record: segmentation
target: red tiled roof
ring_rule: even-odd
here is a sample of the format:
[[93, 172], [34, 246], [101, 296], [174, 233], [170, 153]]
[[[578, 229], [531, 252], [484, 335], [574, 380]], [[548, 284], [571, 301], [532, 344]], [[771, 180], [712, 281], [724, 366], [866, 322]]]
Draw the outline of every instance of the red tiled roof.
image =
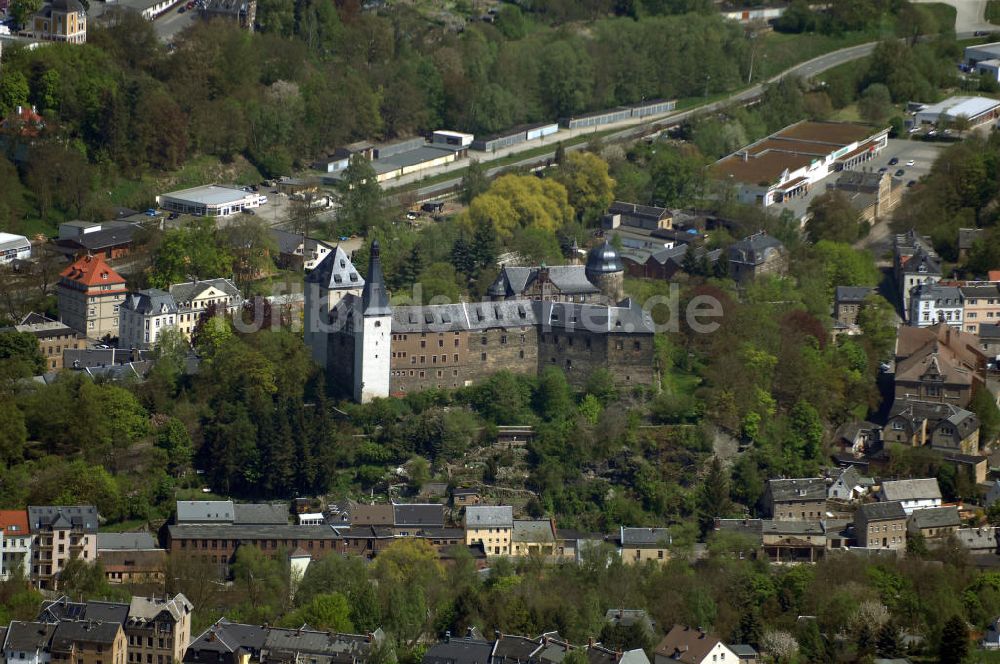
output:
[[123, 286], [127, 282], [108, 265], [101, 255], [95, 256], [86, 256], [79, 259], [64, 270], [60, 276], [66, 279], [88, 287], [118, 284]]
[[0, 510], [0, 527], [6, 537], [26, 535], [29, 533], [29, 526], [27, 510]]

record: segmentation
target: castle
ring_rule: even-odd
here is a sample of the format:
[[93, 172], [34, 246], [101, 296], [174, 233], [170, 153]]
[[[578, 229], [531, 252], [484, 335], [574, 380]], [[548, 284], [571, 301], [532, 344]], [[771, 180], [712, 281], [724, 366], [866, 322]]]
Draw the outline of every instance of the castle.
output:
[[589, 252], [586, 265], [542, 267], [505, 267], [488, 291], [489, 301], [419, 306], [391, 306], [384, 282], [378, 241], [372, 243], [367, 277], [363, 279], [341, 247], [330, 253], [305, 280], [305, 340], [315, 361], [325, 368], [331, 390], [360, 402], [432, 388], [455, 388], [470, 385], [502, 369], [533, 376], [549, 365], [561, 368], [572, 385], [582, 386], [594, 369], [607, 369], [621, 387], [651, 385], [655, 379], [653, 336], [655, 326], [649, 314], [629, 299], [623, 299], [623, 263], [608, 241]]

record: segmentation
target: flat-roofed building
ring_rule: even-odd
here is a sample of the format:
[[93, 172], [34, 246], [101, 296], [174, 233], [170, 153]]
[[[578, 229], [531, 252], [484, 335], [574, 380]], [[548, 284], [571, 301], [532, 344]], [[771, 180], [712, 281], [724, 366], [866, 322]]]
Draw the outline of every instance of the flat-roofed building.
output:
[[887, 145], [888, 129], [852, 123], [800, 121], [787, 127], [716, 162], [710, 171], [717, 180], [733, 184], [740, 202], [768, 206], [805, 193], [813, 185], [835, 171], [851, 169], [872, 159]]
[[198, 216], [227, 216], [239, 213], [243, 210], [259, 207], [267, 199], [259, 194], [234, 187], [212, 184], [161, 194], [156, 197], [157, 205], [167, 211]]
[[972, 96], [953, 96], [942, 101], [924, 106], [915, 113], [914, 122], [917, 127], [937, 126], [942, 123], [950, 125], [960, 118], [965, 118], [973, 127], [996, 119], [1000, 113], [1000, 101], [991, 98]]
[[32, 250], [30, 242], [25, 236], [18, 235], [4, 232], [0, 232], [0, 264], [8, 264], [16, 260], [26, 260], [30, 259]]

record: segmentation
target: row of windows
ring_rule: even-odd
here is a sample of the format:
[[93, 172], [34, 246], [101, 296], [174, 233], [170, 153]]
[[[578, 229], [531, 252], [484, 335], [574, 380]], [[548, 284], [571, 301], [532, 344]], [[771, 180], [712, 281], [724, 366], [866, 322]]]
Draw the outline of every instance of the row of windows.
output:
[[[398, 370], [390, 372], [391, 376], [398, 377], [414, 377], [425, 378], [427, 372], [422, 370], [417, 371], [413, 370]], [[445, 372], [441, 370], [437, 370], [436, 375], [437, 378], [442, 378]], [[452, 370], [452, 377], [458, 377], [458, 370]]]
[[874, 533], [883, 532], [898, 531], [903, 530], [903, 524], [897, 523], [890, 526], [874, 524], [869, 526], [869, 532]]

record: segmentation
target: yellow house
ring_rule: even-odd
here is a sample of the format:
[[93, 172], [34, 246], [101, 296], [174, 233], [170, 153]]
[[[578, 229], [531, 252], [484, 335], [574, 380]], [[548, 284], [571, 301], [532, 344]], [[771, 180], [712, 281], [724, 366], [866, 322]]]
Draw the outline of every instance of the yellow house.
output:
[[168, 291], [178, 306], [178, 327], [189, 341], [200, 317], [213, 308], [217, 314], [233, 314], [242, 306], [243, 298], [238, 288], [230, 279], [221, 278], [171, 284]]
[[87, 23], [85, 7], [77, 0], [54, 0], [32, 17], [29, 31], [35, 39], [73, 43], [80, 44], [86, 42], [86, 33]]
[[481, 543], [488, 556], [511, 555], [511, 543], [514, 524], [512, 506], [482, 506], [467, 506], [464, 519], [466, 545]]
[[669, 548], [672, 540], [667, 528], [630, 528], [622, 526], [620, 530], [619, 542], [622, 561], [627, 564], [641, 564], [647, 561], [653, 561], [662, 564], [670, 559]]

